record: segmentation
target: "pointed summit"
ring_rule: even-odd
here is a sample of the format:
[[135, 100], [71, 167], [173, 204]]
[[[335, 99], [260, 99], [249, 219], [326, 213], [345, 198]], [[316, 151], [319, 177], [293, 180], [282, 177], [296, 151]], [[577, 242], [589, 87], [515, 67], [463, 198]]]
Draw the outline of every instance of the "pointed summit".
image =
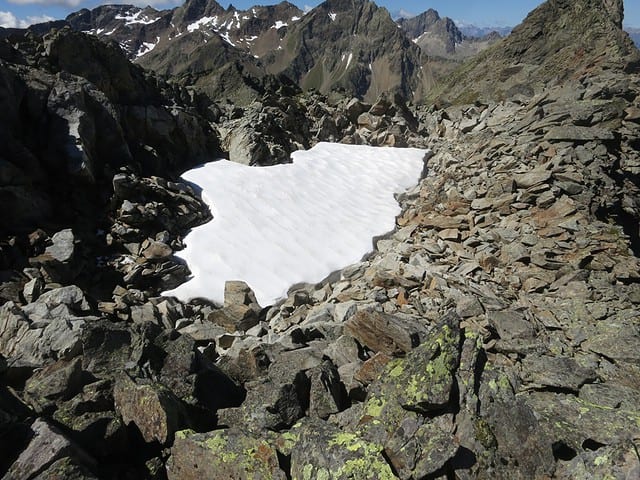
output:
[[529, 14], [523, 23], [514, 29], [511, 35], [466, 63], [433, 92], [429, 99], [457, 103], [470, 103], [478, 99], [499, 100], [518, 94], [530, 96], [548, 87], [606, 70], [637, 71], [640, 66], [640, 54], [627, 34], [622, 29], [624, 10], [622, 0], [548, 0]]

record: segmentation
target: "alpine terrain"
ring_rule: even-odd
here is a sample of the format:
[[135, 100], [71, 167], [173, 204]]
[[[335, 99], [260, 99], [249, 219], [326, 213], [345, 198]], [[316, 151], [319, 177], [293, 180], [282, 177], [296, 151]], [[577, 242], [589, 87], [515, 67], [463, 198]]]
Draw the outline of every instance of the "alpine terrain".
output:
[[[387, 10], [365, 0], [327, 0], [306, 13], [289, 3], [238, 10], [210, 0], [190, 0], [170, 10], [108, 4], [26, 29], [0, 29], [0, 406], [0, 478], [4, 480], [229, 479], [626, 479], [640, 479], [640, 51], [624, 30], [623, 0], [547, 0], [507, 35], [465, 36], [451, 20], [432, 10], [395, 23]], [[280, 228], [275, 241], [281, 254], [297, 251], [308, 226], [344, 216], [328, 197], [340, 175], [353, 175], [353, 188], [340, 177], [345, 203], [384, 172], [367, 157], [404, 158], [411, 152], [417, 185], [398, 195], [394, 230], [374, 237], [356, 264], [344, 265], [318, 283], [292, 284], [283, 299], [268, 301], [241, 278], [226, 278], [220, 302], [206, 296], [180, 300], [171, 294], [209, 261], [185, 255], [189, 231], [203, 225], [224, 225], [217, 203], [229, 202], [224, 192], [210, 197], [197, 182], [218, 169], [192, 169], [225, 158], [215, 166], [244, 172], [232, 189], [247, 198], [244, 213], [223, 220], [253, 230], [253, 250]], [[335, 152], [294, 175], [297, 189], [275, 181], [268, 197], [250, 172], [286, 171], [290, 162], [318, 151]], [[331, 208], [278, 210], [280, 197], [304, 204]], [[366, 205], [335, 227], [350, 235], [350, 220], [377, 209]], [[307, 249], [296, 261], [310, 267], [326, 259]], [[199, 240], [220, 263], [219, 236], [215, 241]], [[252, 210], [251, 201], [277, 199]], [[332, 246], [331, 233], [314, 240]], [[231, 238], [226, 244], [246, 245], [245, 238]], [[338, 163], [352, 151], [349, 169]]]

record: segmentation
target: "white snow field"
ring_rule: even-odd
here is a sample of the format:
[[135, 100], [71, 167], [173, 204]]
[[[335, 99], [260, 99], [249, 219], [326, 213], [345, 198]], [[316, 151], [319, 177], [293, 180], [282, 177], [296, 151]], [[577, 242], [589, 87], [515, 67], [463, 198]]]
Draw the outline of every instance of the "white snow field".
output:
[[373, 248], [372, 238], [393, 231], [400, 207], [393, 195], [418, 184], [427, 150], [388, 148], [321, 143], [306, 151], [298, 151], [292, 154], [293, 163], [266, 167], [251, 167], [225, 160], [213, 162], [185, 173], [182, 178], [202, 188], [203, 199], [210, 207], [214, 218], [211, 222], [193, 229], [185, 239], [186, 249], [177, 254], [188, 263], [193, 278], [173, 290], [164, 292], [164, 296], [174, 296], [184, 301], [202, 297], [222, 304], [226, 280], [243, 280], [252, 287], [261, 306], [271, 305], [284, 297], [291, 286], [302, 283], [318, 283], [335, 271], [357, 262]]

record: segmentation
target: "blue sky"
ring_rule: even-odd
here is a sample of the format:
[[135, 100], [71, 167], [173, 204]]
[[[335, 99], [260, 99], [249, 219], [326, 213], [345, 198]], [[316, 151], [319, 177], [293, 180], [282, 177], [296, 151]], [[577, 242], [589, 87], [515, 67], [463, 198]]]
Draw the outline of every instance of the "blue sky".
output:
[[[515, 26], [523, 20], [527, 13], [541, 3], [541, 0], [392, 0], [378, 0], [377, 3], [393, 12], [401, 11], [416, 14], [433, 7], [443, 16], [447, 16], [459, 22], [470, 23], [480, 26]], [[159, 9], [171, 8], [179, 4], [182, 0], [114, 0], [102, 2], [98, 0], [0, 0], [0, 26], [25, 26], [32, 23], [49, 19], [61, 19], [71, 12], [84, 8], [92, 8], [101, 3], [132, 3], [143, 6], [149, 4]], [[640, 0], [625, 0], [626, 18], [624, 24], [635, 27], [640, 27]], [[256, 4], [272, 4], [277, 2], [266, 0], [237, 0], [232, 3], [238, 8], [244, 9]], [[290, 0], [301, 8], [315, 6], [322, 2], [307, 0], [298, 1]], [[219, 2], [225, 7], [230, 3], [224, 0]]]

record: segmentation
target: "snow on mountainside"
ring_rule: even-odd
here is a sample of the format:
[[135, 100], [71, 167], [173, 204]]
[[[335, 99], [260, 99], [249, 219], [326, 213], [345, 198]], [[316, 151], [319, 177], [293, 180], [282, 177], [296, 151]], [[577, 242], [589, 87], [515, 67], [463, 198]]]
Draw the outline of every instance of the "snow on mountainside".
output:
[[[118, 43], [132, 61], [163, 76], [169, 76], [183, 86], [195, 87], [213, 99], [226, 98], [245, 105], [269, 78], [287, 76], [304, 89], [315, 89], [324, 94], [338, 90], [373, 102], [383, 91], [399, 91], [405, 98], [420, 101], [440, 78], [445, 78], [459, 61], [474, 55], [500, 38], [495, 34], [479, 39], [465, 36], [450, 19], [430, 10], [410, 19], [393, 20], [388, 11], [367, 0], [327, 0], [306, 13], [287, 1], [271, 6], [257, 6], [241, 11], [231, 5], [226, 9], [214, 0], [187, 0], [183, 5], [169, 10], [157, 10], [151, 7], [142, 8], [130, 5], [103, 5], [92, 10], [84, 9], [69, 15], [65, 21], [72, 29], [94, 35], [105, 41]], [[47, 25], [32, 27], [41, 32]]]
[[[303, 12], [287, 1], [275, 6], [257, 6], [245, 11], [239, 10], [230, 5], [226, 10], [213, 0], [209, 1], [192, 0], [173, 10], [158, 11], [150, 7], [142, 8], [129, 5], [105, 5], [92, 10], [85, 9], [68, 16], [66, 20], [75, 29], [109, 40], [116, 40], [132, 59], [140, 57], [150, 52], [156, 46], [164, 47], [183, 35], [196, 34], [204, 44], [213, 36], [219, 37], [228, 44], [241, 50], [256, 55], [252, 49], [262, 51], [261, 43], [273, 44], [271, 37], [278, 35], [281, 30], [302, 17]], [[269, 37], [264, 42], [260, 40], [262, 36]]]

